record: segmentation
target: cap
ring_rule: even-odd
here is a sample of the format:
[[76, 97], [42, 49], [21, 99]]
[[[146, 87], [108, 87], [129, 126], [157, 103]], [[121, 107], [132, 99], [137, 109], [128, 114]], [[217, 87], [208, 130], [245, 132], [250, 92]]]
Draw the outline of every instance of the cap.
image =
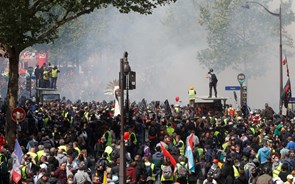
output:
[[287, 179], [293, 179], [293, 177], [290, 173], [287, 177]]
[[213, 159], [213, 163], [217, 164], [218, 163], [218, 159]]

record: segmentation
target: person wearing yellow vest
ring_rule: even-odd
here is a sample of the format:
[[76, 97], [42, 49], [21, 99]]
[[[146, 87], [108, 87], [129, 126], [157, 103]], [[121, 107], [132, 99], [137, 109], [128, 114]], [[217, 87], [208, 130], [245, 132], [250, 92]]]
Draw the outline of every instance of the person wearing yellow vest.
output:
[[174, 171], [174, 175], [176, 179], [177, 182], [180, 183], [187, 183], [189, 170], [188, 167], [187, 163], [185, 161], [185, 157], [181, 156], [178, 159], [179, 163], [177, 163], [175, 168]]
[[103, 152], [107, 153], [107, 158], [108, 162], [111, 162], [111, 154], [113, 151], [113, 150], [112, 146], [106, 146], [105, 151]]
[[196, 92], [193, 86], [192, 85], [189, 89], [188, 93], [189, 97], [189, 103], [191, 107], [194, 107], [196, 96]]
[[161, 166], [161, 183], [172, 184], [174, 180], [173, 171], [173, 167], [169, 159], [170, 158], [165, 158], [162, 165]]
[[278, 155], [274, 155], [276, 154], [272, 155], [272, 163], [273, 161], [272, 168], [272, 174], [273, 178], [279, 177], [279, 175], [282, 169], [282, 164], [279, 159]]
[[49, 73], [48, 69], [45, 68], [43, 74], [43, 88], [49, 88], [50, 86], [49, 77]]
[[52, 78], [50, 87], [56, 89], [56, 84], [58, 76], [59, 71], [60, 72], [57, 67], [56, 64], [53, 69], [52, 67], [51, 74], [51, 78]]
[[129, 131], [129, 138], [132, 144], [135, 146], [137, 145], [137, 137], [133, 130], [131, 128]]
[[169, 136], [172, 136], [175, 130], [171, 125], [171, 123], [169, 122], [166, 127], [166, 130]]
[[237, 159], [234, 160], [234, 165], [232, 166], [234, 171], [234, 177], [237, 178], [241, 175], [238, 173], [240, 173], [239, 168], [240, 170], [239, 165], [239, 160]]
[[108, 130], [103, 134], [102, 139], [103, 140], [107, 141], [105, 143], [106, 146], [111, 146], [113, 141], [112, 134], [110, 130]]
[[185, 146], [184, 143], [181, 139], [179, 135], [176, 135], [175, 138], [176, 142], [175, 147], [179, 149], [181, 157], [182, 156], [184, 155]]
[[78, 146], [78, 142], [73, 142], [73, 147], [76, 151], [77, 149], [78, 155], [80, 155], [81, 151], [79, 147]]
[[226, 156], [226, 159], [225, 157], [224, 162], [221, 169], [219, 181], [222, 183], [234, 183], [234, 178], [235, 180], [234, 173], [234, 172], [232, 164], [232, 158], [230, 156]]
[[37, 162], [37, 158], [36, 149], [35, 148], [31, 148], [29, 151], [28, 153], [27, 151], [27, 155], [30, 155], [31, 159], [32, 157], [32, 162], [36, 163]]
[[37, 161], [40, 161], [40, 158], [43, 156], [44, 152], [44, 145], [40, 145], [38, 146], [37, 157]]
[[150, 157], [144, 157], [144, 162], [147, 178], [147, 182], [150, 181], [155, 182], [156, 178], [155, 177], [155, 164], [151, 162]]

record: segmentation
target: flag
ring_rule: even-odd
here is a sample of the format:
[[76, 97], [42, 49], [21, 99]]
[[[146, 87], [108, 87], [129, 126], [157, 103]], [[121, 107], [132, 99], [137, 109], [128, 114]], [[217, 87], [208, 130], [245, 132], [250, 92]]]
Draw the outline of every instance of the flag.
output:
[[288, 76], [289, 78], [289, 70], [287, 60], [287, 58], [286, 55], [282, 62], [282, 65], [286, 65], [287, 78]]
[[21, 148], [17, 139], [16, 139], [15, 143], [14, 150], [11, 156], [13, 159], [13, 167], [11, 176], [14, 183], [18, 183], [20, 181], [21, 177], [20, 165], [22, 157], [23, 157], [23, 153]]
[[103, 179], [103, 183], [101, 184], [108, 184], [107, 179], [107, 172], [104, 172]]
[[282, 65], [285, 65], [287, 62], [287, 58], [285, 57], [282, 61]]
[[160, 146], [161, 146], [164, 157], [169, 158], [171, 163], [174, 167], [176, 167], [176, 163], [177, 164], [174, 158], [169, 152], [170, 151], [166, 150], [166, 149], [160, 142]]
[[284, 103], [285, 108], [289, 107], [288, 106], [289, 100], [290, 100], [292, 96], [291, 87], [290, 78], [288, 78], [288, 79], [285, 86], [284, 87], [281, 98]]
[[195, 166], [194, 162], [193, 151], [192, 151], [194, 146], [193, 141], [194, 136], [192, 133], [191, 136], [189, 139], [189, 144], [186, 145], [185, 157], [186, 156], [188, 160], [188, 168], [190, 172], [195, 172]]

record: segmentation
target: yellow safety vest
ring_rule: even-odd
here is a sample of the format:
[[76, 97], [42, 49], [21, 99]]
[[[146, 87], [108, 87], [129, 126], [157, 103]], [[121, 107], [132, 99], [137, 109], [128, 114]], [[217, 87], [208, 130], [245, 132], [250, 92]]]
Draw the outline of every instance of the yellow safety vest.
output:
[[199, 156], [199, 157], [203, 156], [204, 152], [203, 148], [197, 148], [197, 149]]
[[76, 150], [77, 150], [77, 151], [80, 156], [81, 151], [78, 147], [73, 148]]
[[114, 149], [110, 146], [108, 146], [106, 147], [104, 152], [106, 152], [108, 154], [107, 159], [110, 163], [111, 161], [111, 157], [110, 156], [113, 150]]
[[174, 132], [175, 131], [173, 127], [166, 126], [168, 127], [166, 129], [169, 136], [173, 136], [172, 135]]
[[26, 166], [22, 165], [21, 168], [21, 177], [24, 182], [27, 178], [26, 170]]
[[178, 141], [182, 143], [182, 146], [179, 148], [180, 154], [181, 155], [183, 156], [184, 155], [185, 145], [184, 147], [184, 142], [181, 140]]
[[108, 137], [106, 141], [107, 141], [106, 146], [111, 146], [112, 144], [112, 134], [109, 130], [105, 132], [102, 137], [104, 137], [106, 140], [105, 134], [108, 133]]
[[62, 145], [57, 148], [62, 150], [62, 148], [65, 152], [66, 150], [66, 146], [64, 145]]
[[31, 159], [38, 161], [36, 160], [37, 154], [32, 152], [27, 152], [27, 154], [28, 154], [33, 158]]
[[233, 166], [234, 174], [235, 178], [237, 178], [241, 175], [239, 175], [239, 171], [236, 167], [236, 166], [233, 165], [232, 168]]
[[152, 171], [152, 177], [151, 175], [152, 181], [155, 181], [154, 168], [155, 164], [154, 166], [154, 163], [149, 163], [151, 162], [147, 163], [145, 161], [144, 165], [145, 163], [145, 166], [150, 166]]
[[40, 160], [40, 159], [43, 155], [44, 154], [44, 150], [41, 150], [37, 152], [37, 158], [39, 162]]
[[[169, 167], [171, 167], [171, 171], [172, 173], [170, 178], [164, 178], [163, 174], [161, 177], [161, 181], [173, 181], [174, 180], [173, 171], [174, 173], [172, 166]], [[164, 165], [161, 165], [161, 171], [163, 169]]]
[[136, 146], [137, 142], [137, 138], [135, 133], [133, 131], [130, 135], [130, 140], [132, 135], [134, 136], [134, 139], [133, 144], [135, 144]]
[[48, 71], [44, 71], [43, 76], [44, 81], [45, 80], [49, 80], [49, 75]]
[[195, 100], [196, 96], [195, 95], [195, 90], [191, 89], [190, 91], [189, 89], [189, 100]]
[[222, 147], [224, 151], [225, 151], [228, 145], [228, 142], [224, 142], [226, 143], [222, 144]]
[[272, 171], [273, 175], [273, 179], [274, 178], [278, 177], [279, 173], [280, 175], [282, 163], [280, 162], [278, 166]]
[[58, 69], [52, 69], [51, 72], [52, 78], [57, 78], [58, 73]]

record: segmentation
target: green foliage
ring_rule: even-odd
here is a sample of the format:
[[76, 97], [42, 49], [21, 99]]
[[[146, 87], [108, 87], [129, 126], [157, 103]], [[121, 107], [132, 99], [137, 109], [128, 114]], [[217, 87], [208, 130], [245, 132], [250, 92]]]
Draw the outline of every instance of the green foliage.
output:
[[115, 7], [122, 13], [136, 12], [142, 14], [151, 14], [154, 8], [177, 1], [175, 0], [157, 0], [153, 1], [143, 0], [116, 0], [112, 1], [98, 0], [15, 0], [11, 1], [7, 0], [0, 0], [0, 42], [9, 46], [18, 48], [21, 50], [27, 47], [35, 44], [48, 43], [54, 40], [57, 36], [57, 31], [59, 27], [83, 15], [91, 13], [96, 9], [102, 9], [108, 7]]
[[[268, 63], [264, 61], [270, 58], [265, 56], [279, 57], [277, 55], [273, 55], [274, 52], [269, 52], [279, 47], [279, 18], [271, 15], [260, 6], [249, 2], [250, 9], [242, 8], [245, 2], [241, 0], [219, 0], [217, 1], [203, 1], [199, 3], [200, 18], [199, 22], [207, 32], [207, 39], [208, 47], [205, 49], [198, 52], [198, 59], [203, 65], [220, 71], [230, 66], [235, 69], [239, 69], [243, 68], [247, 74], [254, 76], [260, 73], [259, 71], [261, 67], [266, 67]], [[283, 28], [292, 23], [294, 19], [294, 14], [290, 9], [293, 1], [289, 0], [288, 2], [282, 3], [282, 18]], [[283, 48], [289, 47], [293, 47], [293, 41], [290, 36], [283, 30]], [[266, 0], [259, 2], [267, 7], [270, 0]], [[279, 10], [270, 10], [273, 12], [279, 12]]]

